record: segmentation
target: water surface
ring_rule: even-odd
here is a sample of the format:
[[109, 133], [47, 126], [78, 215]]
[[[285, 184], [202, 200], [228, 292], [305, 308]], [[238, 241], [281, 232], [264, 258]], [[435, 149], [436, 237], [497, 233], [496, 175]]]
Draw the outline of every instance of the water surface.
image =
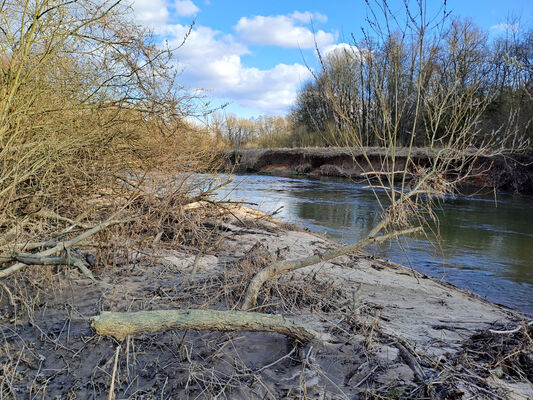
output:
[[[421, 237], [402, 238], [387, 245], [366, 249], [377, 255], [408, 266], [434, 277], [445, 280], [482, 296], [489, 300], [523, 312], [533, 314], [533, 196], [498, 194], [496, 201], [493, 196], [483, 196], [446, 198], [437, 211], [439, 219], [441, 240], [437, 245]], [[271, 212], [280, 209], [276, 217], [282, 220], [302, 225], [341, 241], [350, 242], [359, 239], [369, 232], [379, 219], [381, 209], [372, 191], [347, 180], [324, 179], [320, 180], [296, 179], [256, 175], [233, 175], [234, 182], [222, 189], [220, 194], [231, 199], [257, 203], [260, 210]]]

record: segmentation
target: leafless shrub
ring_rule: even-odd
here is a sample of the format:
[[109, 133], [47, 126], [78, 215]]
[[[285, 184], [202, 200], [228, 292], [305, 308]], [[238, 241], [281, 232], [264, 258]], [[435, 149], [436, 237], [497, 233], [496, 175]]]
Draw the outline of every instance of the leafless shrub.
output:
[[211, 171], [217, 163], [208, 134], [185, 119], [206, 111], [195, 108], [195, 97], [184, 91], [175, 83], [178, 75], [173, 66], [171, 51], [156, 46], [150, 35], [132, 23], [129, 9], [119, 2], [69, 2], [12, 0], [0, 4], [0, 48], [4, 56], [0, 65], [0, 229], [0, 251], [12, 253], [42, 250], [50, 243], [68, 240], [109, 218], [119, 218], [123, 222], [97, 234], [99, 260], [111, 260], [118, 247], [125, 248], [161, 240], [197, 245], [208, 236], [207, 229], [198, 228], [198, 212], [188, 212], [183, 206], [199, 199], [209, 191], [209, 180], [195, 177], [195, 173]]

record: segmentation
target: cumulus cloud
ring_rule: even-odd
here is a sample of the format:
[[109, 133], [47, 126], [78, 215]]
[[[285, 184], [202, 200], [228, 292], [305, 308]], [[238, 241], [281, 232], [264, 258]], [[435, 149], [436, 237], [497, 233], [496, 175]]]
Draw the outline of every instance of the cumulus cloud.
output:
[[164, 25], [167, 21], [169, 16], [169, 12], [167, 8], [165, 0], [133, 0], [132, 5], [136, 21], [140, 24], [148, 27], [154, 29]]
[[[238, 41], [231, 35], [217, 31], [205, 26], [199, 26], [192, 31], [184, 46], [180, 48], [177, 55], [182, 72], [180, 82], [192, 88], [203, 88], [209, 90], [210, 95], [231, 100], [243, 106], [260, 110], [266, 113], [278, 114], [286, 112], [288, 107], [293, 104], [298, 89], [303, 81], [309, 79], [311, 75], [307, 68], [300, 64], [285, 64], [281, 63], [270, 69], [261, 69], [253, 67], [248, 67], [242, 64], [241, 56], [249, 53], [248, 48]], [[168, 43], [172, 46], [181, 43], [183, 35], [187, 32], [188, 26], [177, 24], [167, 26], [165, 33], [172, 38]]]
[[320, 13], [300, 12], [297, 11], [289, 15], [265, 16], [242, 17], [238, 22], [234, 29], [240, 36], [244, 40], [249, 43], [255, 44], [279, 46], [289, 48], [296, 48], [311, 49], [315, 47], [315, 42], [320, 47], [326, 46], [332, 43], [336, 40], [336, 34], [319, 30], [314, 33], [308, 28], [313, 17], [321, 21], [328, 19]]
[[303, 12], [295, 11], [289, 16], [295, 20], [306, 24], [311, 22], [315, 22], [326, 23], [328, 19], [327, 16], [317, 12], [311, 12], [307, 11]]
[[340, 43], [336, 44], [330, 45], [322, 49], [322, 54], [326, 56], [337, 55], [347, 55], [352, 56], [356, 58], [359, 58], [361, 54], [359, 47], [351, 45], [347, 43]]
[[[325, 22], [328, 18], [320, 13], [305, 12], [293, 12], [287, 16], [244, 18], [239, 21], [238, 35], [226, 33], [201, 25], [196, 25], [187, 38], [185, 44], [176, 51], [177, 65], [181, 73], [179, 83], [192, 90], [200, 88], [207, 90], [210, 97], [232, 102], [244, 107], [270, 114], [284, 114], [294, 102], [299, 88], [304, 82], [312, 77], [307, 67], [298, 63], [280, 63], [272, 68], [263, 69], [243, 64], [242, 57], [251, 53], [247, 44], [261, 41], [261, 30], [266, 33], [267, 43], [289, 47], [314, 48], [314, 37], [309, 28], [310, 21]], [[199, 12], [198, 8], [192, 1], [166, 0], [134, 0], [133, 7], [137, 21], [153, 29], [158, 36], [167, 40], [170, 48], [179, 47], [190, 28], [187, 24], [169, 23], [170, 15], [186, 16]], [[318, 31], [316, 35], [317, 42], [321, 47], [331, 45], [335, 39], [335, 34]], [[255, 25], [259, 18], [261, 25]], [[273, 19], [274, 25], [268, 26], [272, 22], [269, 18]], [[273, 30], [268, 31], [267, 26]]]
[[176, 14], [179, 16], [192, 16], [198, 13], [201, 10], [190, 0], [176, 0], [175, 4]]

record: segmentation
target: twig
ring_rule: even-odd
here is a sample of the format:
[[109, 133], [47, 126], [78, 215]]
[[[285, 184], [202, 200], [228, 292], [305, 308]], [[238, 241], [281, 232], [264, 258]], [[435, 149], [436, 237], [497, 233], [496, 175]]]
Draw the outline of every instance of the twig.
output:
[[376, 365], [371, 371], [356, 384], [352, 387], [355, 388], [356, 388], [363, 384], [377, 369], [379, 366], [380, 365]]
[[399, 342], [396, 342], [395, 345], [398, 349], [402, 357], [413, 372], [416, 379], [420, 382], [424, 382], [426, 376], [423, 370], [418, 362], [415, 358], [405, 346]]
[[200, 252], [196, 254], [191, 272], [189, 276], [187, 277], [183, 283], [184, 285], [189, 281], [193, 282], [195, 274], [196, 274], [198, 267], [199, 261], [201, 256], [201, 252]]
[[255, 371], [254, 370], [254, 374], [257, 374], [277, 364], [283, 360], [289, 357], [296, 351], [297, 347], [295, 346], [290, 352], [282, 357], [271, 363], [266, 365]]
[[49, 219], [55, 219], [59, 221], [66, 222], [70, 223], [73, 226], [78, 226], [89, 229], [90, 225], [62, 216], [50, 210], [46, 209], [42, 209], [33, 215]]
[[16, 313], [16, 304], [14, 300], [14, 298], [11, 292], [7, 286], [1, 283], [0, 282], [0, 287], [2, 287], [7, 294], [8, 295], [10, 304], [14, 307], [15, 311], [15, 315]]
[[108, 400], [113, 400], [115, 397], [114, 390], [115, 382], [115, 378], [117, 370], [118, 362], [118, 358], [120, 350], [120, 345], [118, 345], [116, 349], [114, 363], [111, 381], [109, 393], [108, 398]]

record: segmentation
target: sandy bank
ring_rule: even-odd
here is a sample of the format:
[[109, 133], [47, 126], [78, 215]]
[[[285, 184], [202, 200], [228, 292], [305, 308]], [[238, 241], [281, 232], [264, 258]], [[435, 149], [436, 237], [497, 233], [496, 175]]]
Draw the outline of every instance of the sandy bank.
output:
[[[187, 308], [236, 309], [253, 274], [275, 260], [295, 258], [330, 249], [338, 244], [308, 231], [282, 223], [258, 211], [238, 207], [216, 223], [220, 234], [220, 244], [215, 251], [200, 254], [194, 268], [197, 249], [185, 250], [160, 247], [151, 251], [131, 253], [114, 267], [93, 272], [112, 286], [96, 286], [75, 271], [68, 277], [51, 269], [32, 277], [33, 286], [27, 287], [30, 318], [16, 319], [8, 298], [2, 297], [0, 364], [6, 366], [0, 374], [5, 390], [23, 396], [30, 389], [46, 398], [102, 398], [107, 396], [116, 348], [120, 346], [116, 398], [271, 398], [347, 399], [360, 398], [511, 398], [524, 399], [533, 397], [531, 369], [531, 343], [527, 342], [528, 328], [505, 334], [492, 334], [489, 329], [505, 330], [520, 327], [521, 316], [469, 293], [396, 264], [374, 259], [365, 253], [344, 257], [282, 276], [269, 283], [259, 298], [262, 312], [283, 314], [334, 337], [331, 342], [320, 348], [303, 347], [279, 334], [267, 333], [172, 331], [129, 338], [122, 342], [96, 336], [89, 327], [88, 318], [100, 311], [126, 311]], [[39, 281], [54, 282], [53, 290], [45, 291]]]

